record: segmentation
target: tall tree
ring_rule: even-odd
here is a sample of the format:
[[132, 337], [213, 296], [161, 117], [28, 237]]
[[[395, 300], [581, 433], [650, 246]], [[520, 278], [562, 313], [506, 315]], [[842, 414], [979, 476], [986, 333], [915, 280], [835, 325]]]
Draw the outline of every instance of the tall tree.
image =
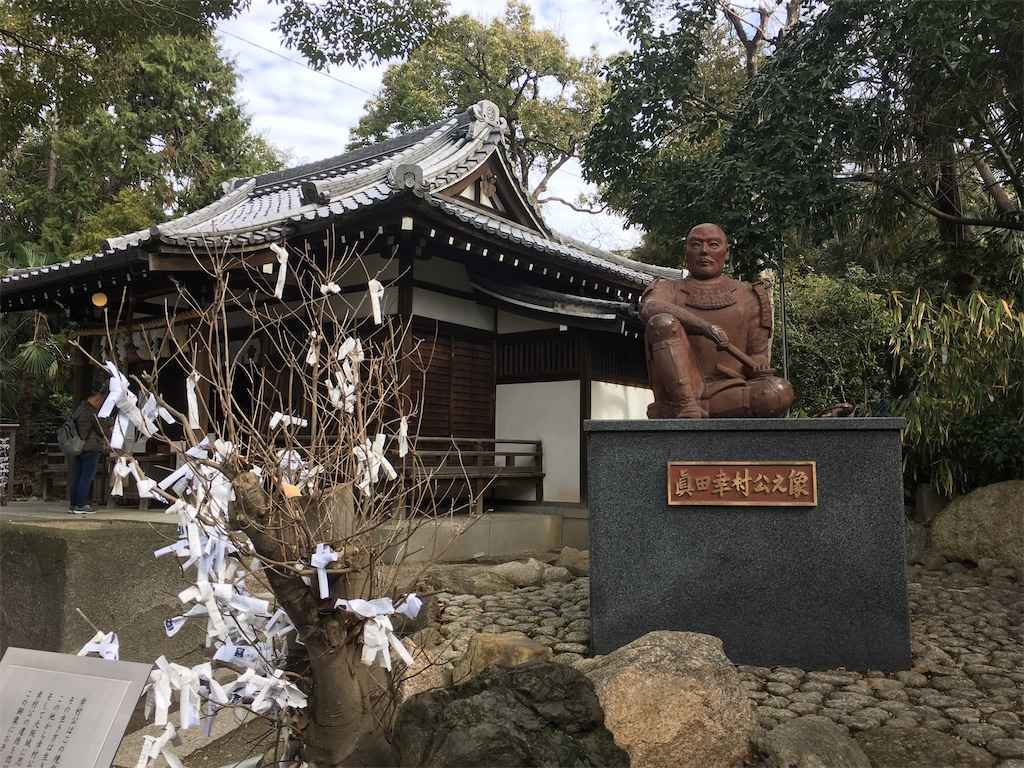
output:
[[422, 127], [454, 114], [484, 98], [496, 103], [510, 125], [509, 148], [520, 179], [538, 202], [556, 199], [544, 196], [552, 175], [580, 152], [581, 144], [597, 117], [604, 94], [598, 55], [579, 57], [571, 56], [565, 39], [552, 32], [535, 28], [532, 14], [526, 5], [514, 0], [507, 5], [504, 16], [485, 24], [467, 15], [455, 17], [429, 37], [404, 62], [387, 68], [379, 95], [371, 101], [353, 134], [355, 146], [380, 140], [396, 133]]
[[717, 6], [709, 0], [681, 0], [671, 3], [674, 23], [658, 28], [650, 13], [624, 12], [625, 28], [635, 49], [611, 65], [612, 97], [586, 148], [586, 173], [633, 222], [674, 237], [673, 223], [723, 218], [740, 240], [741, 267], [750, 272], [774, 248], [782, 233], [798, 227], [820, 242], [830, 238], [875, 195], [886, 195], [904, 216], [929, 216], [942, 238], [959, 244], [969, 227], [1021, 231], [1022, 96], [1021, 68], [1024, 25], [1017, 2], [990, 0], [946, 2], [833, 0], [805, 2], [801, 20], [775, 36], [771, 50], [746, 83], [722, 133], [720, 149], [697, 156], [680, 150], [704, 119], [690, 106], [703, 90], [697, 64], [705, 54], [704, 31], [715, 22]]
[[0, 10], [0, 112], [5, 117], [0, 124], [0, 159], [14, 150], [27, 130], [60, 123], [75, 124], [81, 115], [90, 111], [102, 94], [119, 88], [119, 84], [102, 76], [106, 66], [128, 49], [156, 34], [191, 36], [208, 34], [217, 21], [230, 17], [247, 4], [246, 0], [178, 0], [168, 3], [134, 0], [1, 0]]
[[274, 0], [284, 8], [275, 28], [282, 34], [285, 45], [301, 52], [313, 67], [323, 68], [331, 64], [359, 65], [366, 62], [379, 63], [391, 59], [407, 56], [446, 20], [448, 9], [447, 0], [337, 0]]
[[93, 93], [90, 105], [58, 122], [26, 128], [0, 177], [7, 191], [0, 216], [5, 241], [30, 243], [55, 257], [96, 250], [103, 238], [144, 227], [167, 216], [204, 205], [217, 194], [217, 184], [228, 178], [256, 173], [278, 165], [279, 160], [265, 141], [251, 132], [249, 120], [235, 100], [236, 76], [232, 66], [223, 59], [209, 31], [198, 35], [157, 35], [123, 48], [117, 57], [96, 65], [95, 75], [119, 87]]

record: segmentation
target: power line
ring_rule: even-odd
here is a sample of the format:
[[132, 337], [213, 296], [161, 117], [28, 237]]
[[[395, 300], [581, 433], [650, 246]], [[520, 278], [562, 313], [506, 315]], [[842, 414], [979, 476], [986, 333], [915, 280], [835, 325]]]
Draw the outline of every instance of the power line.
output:
[[[377, 94], [360, 86], [337, 77], [325, 71], [312, 68], [307, 64], [299, 60], [291, 58], [273, 49], [221, 28], [215, 30], [224, 35], [231, 37], [279, 58], [287, 62], [329, 79], [335, 82], [361, 92], [371, 97], [377, 96]], [[166, 5], [158, 0], [148, 0], [151, 4], [172, 12], [201, 24], [205, 24], [204, 20], [187, 13], [175, 7]]]

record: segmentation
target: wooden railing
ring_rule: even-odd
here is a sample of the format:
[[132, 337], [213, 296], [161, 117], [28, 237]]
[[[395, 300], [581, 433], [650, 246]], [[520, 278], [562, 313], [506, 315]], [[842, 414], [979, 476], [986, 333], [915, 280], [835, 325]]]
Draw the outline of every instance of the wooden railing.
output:
[[535, 487], [536, 501], [544, 501], [543, 483], [544, 479], [542, 442], [537, 440], [437, 437], [420, 436], [415, 441], [415, 450], [403, 464], [406, 472], [415, 473], [416, 479], [432, 482], [444, 494], [453, 496], [472, 495], [476, 500], [477, 507], [482, 506], [482, 493], [493, 482], [503, 479], [533, 480]]

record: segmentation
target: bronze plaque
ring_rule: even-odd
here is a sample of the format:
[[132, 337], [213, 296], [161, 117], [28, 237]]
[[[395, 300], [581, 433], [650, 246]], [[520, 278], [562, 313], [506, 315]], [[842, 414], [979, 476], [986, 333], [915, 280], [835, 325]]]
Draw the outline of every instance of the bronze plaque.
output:
[[673, 506], [750, 506], [815, 507], [817, 502], [816, 465], [814, 461], [676, 461], [668, 463], [668, 505]]

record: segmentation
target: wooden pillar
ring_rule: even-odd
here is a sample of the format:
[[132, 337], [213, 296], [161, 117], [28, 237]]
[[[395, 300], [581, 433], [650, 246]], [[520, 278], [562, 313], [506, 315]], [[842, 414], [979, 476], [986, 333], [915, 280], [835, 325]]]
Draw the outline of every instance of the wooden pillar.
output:
[[592, 376], [591, 335], [577, 330], [578, 338], [580, 385], [580, 421], [579, 428], [580, 460], [580, 502], [585, 504], [587, 500], [587, 484], [588, 480], [587, 463], [588, 454], [584, 421], [591, 417], [591, 384]]
[[197, 387], [197, 398], [199, 409], [199, 420], [200, 426], [199, 430], [193, 430], [197, 440], [202, 440], [210, 430], [211, 424], [210, 415], [211, 411], [210, 402], [211, 385], [210, 380], [212, 367], [210, 357], [209, 350], [201, 346], [197, 351], [195, 370], [199, 377], [199, 383]]

